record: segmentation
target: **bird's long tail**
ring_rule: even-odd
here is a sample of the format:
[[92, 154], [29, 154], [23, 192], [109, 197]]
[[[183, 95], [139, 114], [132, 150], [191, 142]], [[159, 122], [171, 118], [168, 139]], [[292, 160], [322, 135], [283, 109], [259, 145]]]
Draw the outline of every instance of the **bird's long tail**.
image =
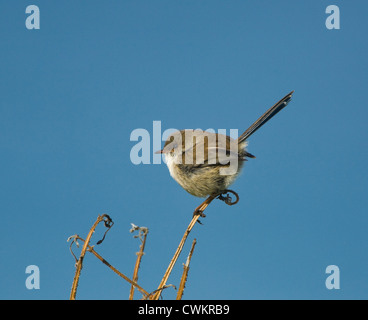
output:
[[238, 138], [239, 143], [246, 140], [248, 138], [258, 129], [274, 116], [285, 107], [290, 102], [292, 95], [295, 92], [293, 91], [287, 95], [279, 101], [272, 107], [268, 110], [257, 120]]

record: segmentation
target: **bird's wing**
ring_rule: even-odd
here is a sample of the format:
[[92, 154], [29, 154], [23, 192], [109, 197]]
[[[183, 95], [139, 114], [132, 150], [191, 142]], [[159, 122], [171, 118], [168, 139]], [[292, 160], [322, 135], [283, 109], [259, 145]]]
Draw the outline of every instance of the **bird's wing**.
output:
[[182, 160], [184, 164], [190, 164], [198, 166], [202, 166], [221, 165], [226, 166], [232, 161], [244, 161], [246, 156], [255, 157], [244, 151], [239, 154], [239, 148], [237, 140], [231, 138], [225, 135], [210, 133], [206, 133], [194, 139], [193, 139], [191, 144], [186, 143], [186, 149], [182, 155]]

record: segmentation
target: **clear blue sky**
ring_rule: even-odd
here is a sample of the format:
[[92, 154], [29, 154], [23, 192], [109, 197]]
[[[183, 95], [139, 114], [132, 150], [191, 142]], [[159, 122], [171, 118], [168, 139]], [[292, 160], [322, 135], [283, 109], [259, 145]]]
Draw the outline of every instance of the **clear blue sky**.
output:
[[[269, 107], [293, 89], [295, 93], [291, 104], [250, 138], [248, 150], [258, 158], [247, 162], [242, 175], [231, 188], [240, 194], [240, 202], [232, 208], [217, 200], [207, 209], [203, 226], [196, 225], [168, 282], [179, 286], [182, 267], [194, 236], [197, 242], [183, 299], [368, 299], [368, 289], [367, 102], [368, 66], [367, 23], [368, 1], [160, 1], [19, 1], [1, 2], [0, 99], [0, 210], [0, 299], [68, 299], [75, 269], [66, 238], [76, 233], [84, 237], [99, 214], [108, 213], [115, 222], [104, 243], [95, 248], [103, 257], [128, 276], [132, 274], [139, 243], [129, 232], [131, 222], [150, 229], [138, 281], [148, 292], [156, 289], [196, 206], [203, 200], [187, 194], [170, 176], [165, 164], [135, 165], [130, 161], [130, 151], [136, 142], [129, 140], [133, 129], [143, 128], [152, 133], [152, 121], [161, 121], [162, 129], [206, 128], [244, 130]], [[90, 254], [85, 259], [77, 295], [78, 299], [127, 299], [131, 287]], [[341, 17], [341, 30], [328, 30], [325, 25], [327, 5], [339, 5]], [[27, 30], [25, 9], [30, 3], [40, 7], [40, 30]], [[40, 270], [40, 290], [28, 290], [25, 286], [27, 265], [37, 265]], [[325, 286], [327, 265], [337, 265], [340, 270], [340, 290], [328, 290]], [[164, 299], [174, 299], [177, 293], [171, 287], [163, 293]], [[101, 225], [92, 239], [92, 245], [101, 238], [104, 229]]]

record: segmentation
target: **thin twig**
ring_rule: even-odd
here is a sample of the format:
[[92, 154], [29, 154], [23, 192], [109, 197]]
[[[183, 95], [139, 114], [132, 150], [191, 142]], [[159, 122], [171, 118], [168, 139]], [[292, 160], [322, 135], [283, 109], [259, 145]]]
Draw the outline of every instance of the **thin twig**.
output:
[[[186, 240], [190, 232], [193, 228], [197, 221], [199, 222], [199, 217], [205, 217], [204, 211], [213, 200], [217, 197], [222, 195], [221, 193], [216, 195], [212, 195], [207, 198], [204, 202], [197, 207], [194, 211], [193, 217], [185, 232], [183, 236], [165, 273], [163, 279], [162, 279], [158, 288], [158, 292], [150, 299], [154, 300], [158, 300], [160, 296], [160, 291], [159, 289], [164, 287], [168, 279], [177, 260], [182, 250]], [[228, 192], [230, 192], [236, 195], [236, 201], [234, 202], [231, 201], [231, 198], [227, 197], [221, 200], [225, 201], [226, 204], [230, 205], [234, 205], [239, 201], [239, 197], [236, 192], [230, 190], [226, 190], [223, 194]]]
[[160, 283], [157, 290], [158, 290], [156, 294], [152, 297], [152, 300], [158, 300], [161, 292], [160, 289], [164, 287], [167, 281], [176, 262], [182, 250], [186, 240], [190, 232], [196, 223], [198, 219], [200, 216], [198, 215], [194, 215], [183, 236], [180, 242], [178, 247], [175, 252], [173, 257], [165, 273], [163, 278]]
[[150, 294], [134, 281], [133, 281], [114, 267], [101, 256], [95, 251], [93, 247], [89, 246], [88, 247], [88, 251], [89, 251], [93, 254], [102, 262], [107, 266], [113, 271], [121, 277], [128, 282], [140, 292], [144, 297], [148, 297]]
[[170, 285], [165, 285], [162, 287], [157, 289], [152, 292], [146, 297], [141, 300], [145, 300], [151, 297], [152, 296], [154, 295], [152, 294], [156, 294], [158, 293], [160, 297], [162, 291], [167, 288], [172, 287], [176, 290], [176, 286], [172, 284], [168, 284]]
[[[185, 232], [173, 257], [163, 277], [157, 290], [164, 287], [168, 279], [177, 260], [183, 248], [187, 238], [190, 232], [193, 228], [200, 216], [205, 217], [204, 213], [203, 213], [210, 203], [214, 200], [216, 196], [210, 196], [200, 205], [196, 208], [194, 212], [193, 217]], [[160, 292], [159, 290], [152, 298], [152, 300], [158, 300], [160, 295], [161, 290]]]
[[189, 265], [193, 254], [194, 248], [196, 244], [196, 239], [194, 239], [187, 259], [185, 264], [183, 264], [183, 272], [180, 283], [177, 295], [176, 300], [181, 300], [184, 290], [188, 275], [189, 269]]
[[75, 275], [73, 281], [70, 297], [70, 300], [75, 300], [76, 296], [79, 279], [83, 264], [83, 260], [86, 252], [93, 233], [100, 222], [105, 221], [105, 225], [108, 219], [111, 220], [109, 216], [106, 214], [102, 214], [104, 215], [99, 215], [96, 221], [91, 228], [87, 236], [81, 251], [81, 253], [76, 265], [76, 270]]
[[[148, 232], [148, 228], [142, 227], [137, 227], [138, 228], [134, 230], [139, 230], [139, 237], [141, 241], [140, 249], [137, 253], [137, 258], [133, 274], [133, 276], [132, 280], [136, 283], [138, 280], [138, 272], [142, 257], [144, 254], [144, 250], [147, 236]], [[135, 287], [133, 284], [130, 289], [129, 300], [133, 300]], [[131, 232], [134, 232], [133, 228], [137, 226], [133, 225], [132, 223], [133, 229], [132, 227]], [[143, 240], [141, 237], [141, 232], [143, 235]]]
[[79, 249], [79, 244], [77, 240], [78, 240], [79, 236], [77, 235], [73, 235], [69, 237], [68, 237], [67, 241], [68, 243], [71, 239], [72, 240], [70, 245], [69, 248], [70, 251], [74, 258], [76, 262], [77, 264], [78, 262], [78, 260], [74, 253], [72, 249], [72, 244], [73, 246], [74, 242]]

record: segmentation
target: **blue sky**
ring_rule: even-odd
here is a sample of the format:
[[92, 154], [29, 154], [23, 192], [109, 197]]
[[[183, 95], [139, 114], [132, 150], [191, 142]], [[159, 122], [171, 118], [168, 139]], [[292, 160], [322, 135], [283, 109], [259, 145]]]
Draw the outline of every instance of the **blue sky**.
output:
[[[290, 91], [295, 90], [292, 102], [269, 123], [250, 138], [248, 151], [258, 157], [247, 162], [242, 174], [231, 188], [240, 194], [240, 202], [232, 208], [217, 200], [207, 209], [203, 226], [196, 225], [168, 282], [179, 286], [182, 267], [194, 236], [197, 242], [183, 299], [368, 299], [367, 171], [368, 147], [366, 95], [368, 82], [367, 1], [162, 1], [18, 1], [1, 2], [0, 98], [0, 205], [2, 217], [0, 231], [0, 299], [68, 299], [75, 269], [66, 239], [75, 233], [84, 238], [99, 214], [108, 213], [115, 223], [97, 252], [127, 276], [132, 275], [139, 243], [129, 232], [131, 222], [150, 229], [138, 281], [148, 292], [156, 289], [200, 199], [185, 192], [170, 176], [165, 164], [133, 165], [129, 152], [136, 143], [130, 140], [131, 132], [140, 127], [152, 133], [153, 121], [161, 121], [162, 131], [170, 128], [237, 129], [242, 132], [268, 108]], [[91, 255], [87, 255], [79, 284], [77, 299], [127, 299], [131, 287]], [[341, 30], [328, 30], [325, 25], [327, 5], [339, 5], [341, 18]], [[40, 30], [27, 30], [25, 8], [32, 3], [40, 7]], [[28, 290], [25, 285], [27, 265], [37, 265], [40, 270], [40, 290]], [[328, 265], [337, 265], [340, 270], [340, 290], [328, 290], [325, 285]], [[176, 291], [170, 287], [163, 294], [164, 299], [175, 299]], [[92, 239], [92, 245], [102, 237], [104, 227], [100, 226]]]

